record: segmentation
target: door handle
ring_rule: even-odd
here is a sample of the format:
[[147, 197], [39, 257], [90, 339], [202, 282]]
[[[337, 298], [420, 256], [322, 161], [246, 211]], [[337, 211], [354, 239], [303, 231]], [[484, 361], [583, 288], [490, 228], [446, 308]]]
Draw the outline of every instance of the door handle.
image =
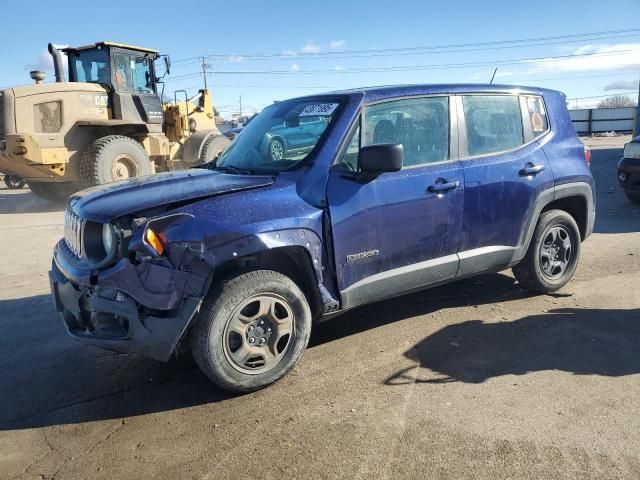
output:
[[525, 176], [536, 175], [541, 172], [545, 169], [544, 165], [535, 165], [531, 163], [527, 163], [527, 165], [519, 172], [521, 176]]
[[427, 190], [430, 193], [445, 193], [455, 189], [459, 187], [459, 181], [449, 182], [444, 182], [440, 183], [436, 183], [428, 187]]

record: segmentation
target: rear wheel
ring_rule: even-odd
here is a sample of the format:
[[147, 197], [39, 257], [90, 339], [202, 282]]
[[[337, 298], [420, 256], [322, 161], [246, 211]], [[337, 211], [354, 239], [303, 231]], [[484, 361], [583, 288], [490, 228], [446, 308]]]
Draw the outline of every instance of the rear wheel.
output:
[[203, 306], [191, 335], [192, 352], [197, 363], [203, 372], [221, 388], [235, 392], [249, 392], [268, 386], [282, 377], [296, 365], [308, 343], [311, 327], [311, 312], [305, 296], [294, 282], [286, 276], [270, 270], [256, 270], [225, 279], [211, 290]]
[[630, 202], [636, 204], [640, 204], [640, 194], [632, 192], [630, 192], [627, 190], [625, 190], [625, 193]]
[[226, 136], [222, 135], [211, 135], [204, 141], [202, 146], [200, 155], [200, 159], [202, 163], [206, 163], [215, 160], [227, 147], [230, 143], [230, 141]]
[[129, 137], [117, 135], [109, 135], [93, 142], [82, 158], [80, 165], [80, 174], [83, 182], [87, 187], [126, 179], [151, 174], [150, 159], [141, 144]]
[[14, 175], [5, 175], [4, 180], [5, 183], [8, 189], [22, 189], [25, 185], [26, 184], [25, 180], [18, 176]]
[[567, 212], [560, 210], [550, 210], [541, 215], [537, 225], [526, 255], [520, 263], [512, 269], [515, 277], [523, 288], [543, 293], [548, 293], [556, 291], [566, 284], [572, 277], [577, 267], [581, 251], [581, 239], [578, 227], [574, 219]]
[[68, 197], [80, 189], [79, 186], [73, 183], [29, 183], [29, 186], [32, 192], [37, 196], [53, 203], [65, 203]]

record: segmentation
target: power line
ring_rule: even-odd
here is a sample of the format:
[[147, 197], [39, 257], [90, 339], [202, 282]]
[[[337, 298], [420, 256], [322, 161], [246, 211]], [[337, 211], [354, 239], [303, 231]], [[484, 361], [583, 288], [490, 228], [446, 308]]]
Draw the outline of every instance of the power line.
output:
[[[336, 70], [334, 69], [295, 70], [297, 71], [285, 70], [219, 70], [215, 71], [215, 75], [271, 75], [328, 74], [337, 74], [402, 71], [415, 71], [435, 69], [448, 69], [490, 66], [522, 64], [530, 63], [538, 61], [553, 61], [570, 58], [601, 57], [613, 56], [628, 53], [632, 51], [627, 49], [608, 52], [596, 52], [581, 54], [575, 54], [541, 57], [532, 57], [506, 60], [442, 64], [420, 65], [408, 65], [381, 67], [368, 67]], [[195, 72], [174, 77], [170, 80], [173, 81], [193, 77], [201, 74], [201, 72]]]
[[[583, 42], [586, 40], [603, 40], [623, 38], [638, 37], [638, 34], [624, 35], [576, 40], [526, 44], [520, 45], [508, 45], [487, 47], [421, 52], [409, 52], [387, 53], [367, 54], [331, 56], [331, 60], [340, 60], [358, 58], [366, 58], [387, 57], [428, 55], [450, 53], [460, 53], [480, 51], [497, 50], [532, 47]], [[231, 60], [230, 59], [235, 57], [250, 61], [275, 61], [284, 60], [289, 61], [328, 60], [328, 57], [318, 56], [288, 56], [284, 55], [279, 57], [247, 57], [243, 55], [235, 55], [233, 56], [222, 56], [215, 58], [209, 56], [205, 57], [216, 62], [227, 62], [238, 63]], [[197, 61], [191, 61], [178, 65], [178, 67], [183, 67], [199, 63]], [[338, 55], [339, 52], [334, 52]]]
[[[210, 59], [224, 60], [233, 57], [241, 57], [245, 59], [263, 59], [284, 58], [288, 59], [325, 58], [348, 58], [349, 55], [375, 54], [382, 54], [426, 51], [443, 50], [437, 53], [449, 53], [449, 51], [470, 47], [480, 50], [488, 47], [499, 46], [499, 48], [514, 48], [518, 46], [537, 46], [530, 43], [538, 43], [542, 45], [552, 44], [557, 42], [543, 43], [539, 42], [558, 41], [562, 43], [570, 43], [597, 39], [620, 38], [634, 36], [640, 32], [640, 28], [633, 29], [614, 30], [586, 33], [518, 39], [468, 43], [410, 47], [354, 50], [308, 53], [304, 52], [286, 53], [253, 53], [249, 54], [227, 53], [220, 53], [203, 55]], [[173, 64], [199, 60], [199, 56], [174, 60]], [[522, 43], [526, 45], [516, 45]]]
[[[250, 88], [257, 88], [265, 90], [272, 89], [335, 89], [336, 85], [276, 85], [254, 84], [219, 83], [218, 83], [208, 85], [213, 88], [235, 88], [239, 89]], [[591, 78], [622, 76], [632, 76], [637, 77], [638, 73], [632, 73], [627, 72], [623, 73], [614, 73], [590, 75], [563, 76], [559, 77], [531, 78], [509, 78], [509, 83], [514, 82], [533, 82], [559, 80], [569, 80]], [[193, 85], [185, 88], [187, 90], [193, 90], [200, 89], [202, 85]]]

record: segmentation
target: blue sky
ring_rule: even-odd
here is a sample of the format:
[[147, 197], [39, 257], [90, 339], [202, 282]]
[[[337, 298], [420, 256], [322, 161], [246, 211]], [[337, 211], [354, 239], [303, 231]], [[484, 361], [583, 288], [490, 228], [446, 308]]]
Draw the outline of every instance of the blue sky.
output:
[[[598, 96], [636, 90], [640, 71], [640, 0], [579, 1], [481, 1], [473, 0], [441, 2], [417, 1], [341, 0], [268, 2], [249, 0], [238, 2], [128, 2], [113, 0], [96, 8], [89, 2], [76, 0], [52, 2], [34, 1], [27, 3], [5, 0], [0, 38], [0, 87], [29, 83], [28, 70], [35, 68], [49, 69], [48, 81], [52, 81], [46, 43], [79, 46], [104, 39], [156, 48], [171, 55], [173, 66], [166, 88], [167, 94], [178, 88], [198, 89], [202, 84], [197, 57], [205, 55], [213, 73], [208, 78], [217, 108], [227, 117], [237, 110], [241, 94], [245, 114], [283, 98], [355, 86], [403, 83], [489, 82], [495, 65], [499, 66], [495, 83], [531, 84], [562, 90], [569, 98]], [[512, 42], [517, 40], [635, 29], [636, 31], [536, 41], [537, 45]], [[579, 105], [597, 104], [598, 99], [586, 99], [573, 102]], [[450, 46], [436, 51], [415, 47]]]

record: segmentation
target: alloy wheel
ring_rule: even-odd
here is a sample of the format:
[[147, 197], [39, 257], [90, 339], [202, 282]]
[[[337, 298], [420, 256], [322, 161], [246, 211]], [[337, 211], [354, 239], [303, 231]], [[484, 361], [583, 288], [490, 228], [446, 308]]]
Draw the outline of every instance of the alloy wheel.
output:
[[292, 344], [295, 333], [295, 320], [291, 307], [285, 299], [275, 294], [259, 294], [251, 297], [240, 304], [227, 323], [223, 338], [223, 345], [225, 357], [236, 370], [248, 374], [259, 374], [272, 370], [284, 357]]
[[272, 160], [277, 161], [282, 160], [284, 156], [284, 148], [283, 144], [279, 141], [277, 140], [273, 140], [270, 146], [270, 152]]
[[542, 273], [547, 277], [551, 279], [557, 279], [566, 271], [571, 261], [573, 252], [571, 236], [567, 228], [561, 225], [557, 225], [548, 230], [540, 247], [539, 260]]

